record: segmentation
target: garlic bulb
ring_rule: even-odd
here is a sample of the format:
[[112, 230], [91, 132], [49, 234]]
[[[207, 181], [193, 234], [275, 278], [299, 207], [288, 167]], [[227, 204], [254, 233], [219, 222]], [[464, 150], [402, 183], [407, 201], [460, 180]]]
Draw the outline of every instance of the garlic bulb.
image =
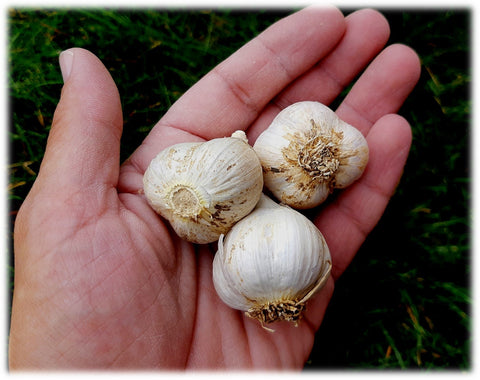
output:
[[334, 188], [345, 188], [361, 176], [368, 162], [369, 151], [367, 143], [362, 134], [357, 129], [338, 118], [336, 114], [326, 106], [320, 103], [311, 101], [305, 101], [290, 105], [279, 113], [268, 128], [259, 136], [254, 145], [255, 150], [260, 159], [264, 172], [264, 180], [266, 186], [278, 200], [293, 207], [301, 209], [315, 207], [324, 201]]
[[231, 137], [214, 139], [203, 143], [180, 143], [165, 149], [152, 160], [143, 177], [145, 195], [152, 208], [169, 221], [176, 233], [185, 240], [196, 243], [209, 243], [218, 240], [219, 236], [227, 232], [233, 224], [252, 211], [260, 198], [263, 186], [262, 169], [258, 158], [250, 145], [243, 131], [236, 131]]
[[245, 311], [247, 316], [259, 320], [262, 324], [283, 320], [296, 322], [301, 316], [306, 301], [324, 285], [329, 276], [332, 264], [329, 249], [321, 233], [311, 221], [299, 212], [287, 206], [277, 204], [267, 196], [263, 195], [253, 212], [237, 223], [226, 235], [220, 237], [217, 251], [213, 263], [213, 280], [216, 291], [222, 301], [232, 308]]

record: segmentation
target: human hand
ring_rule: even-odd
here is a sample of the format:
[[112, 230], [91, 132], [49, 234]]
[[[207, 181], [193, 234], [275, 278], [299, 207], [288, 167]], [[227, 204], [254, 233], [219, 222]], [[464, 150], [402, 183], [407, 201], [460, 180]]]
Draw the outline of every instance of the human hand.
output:
[[[15, 281], [9, 353], [10, 368], [238, 368], [302, 368], [311, 351], [315, 332], [320, 325], [337, 279], [348, 265], [365, 238], [379, 220], [400, 178], [411, 143], [411, 128], [403, 118], [395, 114], [418, 80], [420, 62], [413, 50], [401, 45], [393, 45], [381, 51], [389, 36], [388, 24], [381, 15], [371, 10], [358, 11], [345, 18], [334, 8], [309, 8], [287, 17], [268, 29], [210, 72], [180, 98], [157, 124], [143, 143], [120, 168], [119, 157], [122, 116], [118, 92], [108, 72], [95, 56], [80, 48], [62, 53], [61, 60], [65, 82], [38, 177], [17, 217], [15, 228]], [[224, 305], [215, 293], [212, 282], [213, 245], [191, 245], [175, 236], [167, 225], [147, 204], [140, 192], [143, 174], [150, 161], [161, 149], [178, 142], [195, 141], [230, 135], [235, 130], [246, 129], [251, 144], [282, 108], [300, 100], [316, 100], [328, 105], [373, 58], [374, 59], [335, 112], [365, 134], [370, 148], [370, 160], [362, 178], [325, 205], [314, 219], [330, 247], [333, 263], [332, 276], [323, 290], [308, 302], [306, 311], [298, 326], [284, 322], [275, 323], [275, 333], [266, 332], [259, 323]]]

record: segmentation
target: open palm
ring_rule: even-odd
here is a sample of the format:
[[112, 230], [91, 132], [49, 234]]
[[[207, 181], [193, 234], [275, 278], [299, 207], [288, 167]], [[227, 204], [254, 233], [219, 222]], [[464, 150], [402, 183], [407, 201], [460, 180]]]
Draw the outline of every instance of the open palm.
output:
[[[81, 49], [71, 49], [63, 53], [61, 59], [65, 81], [38, 178], [18, 215], [15, 228], [15, 283], [10, 340], [10, 368], [302, 368], [311, 350], [315, 333], [320, 325], [336, 280], [348, 265], [367, 235], [379, 220], [400, 178], [411, 143], [411, 128], [403, 118], [395, 114], [418, 80], [420, 64], [415, 53], [406, 46], [394, 45], [382, 50], [389, 36], [388, 24], [380, 14], [372, 10], [357, 11], [346, 18], [335, 8], [308, 8], [279, 21], [215, 68], [180, 98], [157, 124], [143, 143], [120, 168], [119, 159], [122, 113], [117, 89], [106, 69], [92, 53]], [[368, 65], [336, 111], [342, 119], [358, 128], [367, 138], [370, 149], [370, 161], [362, 178], [317, 212], [315, 222], [327, 240], [333, 259], [332, 276], [323, 290], [308, 302], [305, 315], [297, 327], [285, 322], [273, 323], [274, 333], [262, 329], [259, 323], [224, 305], [215, 293], [212, 282], [212, 262], [216, 245], [191, 245], [175, 236], [164, 220], [154, 213], [141, 193], [143, 173], [151, 159], [163, 148], [178, 142], [199, 141], [227, 135], [238, 129], [246, 130], [251, 144], [282, 108], [300, 100], [314, 100], [329, 104]]]

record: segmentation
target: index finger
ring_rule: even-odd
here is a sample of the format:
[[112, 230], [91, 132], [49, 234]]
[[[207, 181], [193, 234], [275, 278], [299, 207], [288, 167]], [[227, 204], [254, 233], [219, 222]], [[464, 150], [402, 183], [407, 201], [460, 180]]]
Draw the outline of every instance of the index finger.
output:
[[139, 171], [144, 170], [152, 158], [162, 149], [174, 143], [188, 140], [193, 141], [231, 135], [235, 130], [247, 128], [257, 117], [268, 102], [293, 80], [305, 72], [333, 49], [343, 35], [345, 28], [344, 17], [338, 9], [331, 7], [311, 7], [295, 13], [275, 23], [212, 70], [182, 96], [169, 110], [152, 130], [138, 150], [129, 159]]
[[[161, 121], [165, 123], [177, 126], [194, 134], [209, 139], [219, 136], [219, 133], [230, 134], [235, 130], [244, 128], [254, 120], [270, 100], [292, 81], [310, 68], [336, 45], [344, 33], [344, 17], [336, 8], [311, 8], [295, 13], [274, 24], [216, 67], [182, 97], [169, 111]], [[191, 116], [182, 111], [186, 107], [191, 109]], [[212, 128], [212, 122], [220, 129]]]

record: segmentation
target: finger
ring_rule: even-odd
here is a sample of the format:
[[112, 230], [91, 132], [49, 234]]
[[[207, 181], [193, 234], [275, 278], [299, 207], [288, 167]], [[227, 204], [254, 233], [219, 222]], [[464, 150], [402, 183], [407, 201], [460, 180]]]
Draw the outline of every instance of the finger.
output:
[[374, 124], [367, 136], [370, 152], [369, 162], [363, 175], [357, 182], [343, 191], [333, 203], [325, 207], [314, 221], [324, 235], [331, 252], [333, 264], [332, 275], [336, 280], [349, 264], [366, 237], [378, 222], [401, 177], [411, 144], [411, 130], [407, 121], [398, 115], [390, 114], [382, 117]]
[[388, 47], [372, 62], [353, 87], [336, 111], [339, 117], [348, 123], [354, 126], [366, 135], [369, 129], [378, 119], [384, 115], [397, 112], [418, 81], [420, 74], [420, 62], [416, 53], [409, 47], [398, 44]]
[[[193, 134], [209, 139], [221, 135], [227, 135], [250, 124], [269, 101], [282, 89], [293, 80], [311, 67], [337, 44], [344, 32], [344, 17], [336, 8], [308, 8], [293, 14], [274, 24], [216, 67], [182, 97], [181, 101], [177, 102], [163, 120], [164, 124], [176, 126]], [[186, 107], [190, 110], [189, 115], [183, 111]]]
[[379, 12], [369, 9], [365, 9], [353, 13], [346, 18], [346, 32], [338, 46], [324, 59], [295, 82], [276, 99], [275, 103], [282, 108], [299, 101], [308, 100], [315, 100], [325, 104], [332, 102], [340, 93], [368, 63], [379, 53], [386, 43], [389, 37], [390, 31], [387, 20]]
[[293, 103], [306, 100], [315, 100], [327, 105], [331, 103], [365, 66], [379, 53], [389, 39], [390, 29], [387, 21], [381, 13], [371, 9], [364, 9], [353, 13], [346, 17], [346, 31], [341, 41], [330, 54], [280, 93], [266, 109], [249, 130], [249, 138], [253, 143], [258, 136], [272, 121], [275, 116], [284, 108]]
[[236, 129], [244, 129], [251, 124], [268, 102], [291, 81], [309, 69], [338, 43], [344, 32], [344, 17], [336, 8], [324, 7], [311, 7], [293, 14], [274, 24], [216, 67], [185, 93], [169, 110], [153, 129], [140, 147], [130, 158], [130, 163], [142, 173], [150, 161], [161, 149], [176, 142], [198, 140], [231, 135]]
[[74, 47], [62, 53], [60, 57], [60, 63], [66, 78], [59, 103], [55, 112], [53, 122], [39, 176], [43, 183], [50, 183], [57, 189], [61, 188], [68, 193], [77, 190], [85, 191], [98, 185], [115, 186], [118, 179], [120, 139], [122, 128], [122, 116], [119, 96], [115, 85], [110, 75], [98, 58], [88, 51]]

